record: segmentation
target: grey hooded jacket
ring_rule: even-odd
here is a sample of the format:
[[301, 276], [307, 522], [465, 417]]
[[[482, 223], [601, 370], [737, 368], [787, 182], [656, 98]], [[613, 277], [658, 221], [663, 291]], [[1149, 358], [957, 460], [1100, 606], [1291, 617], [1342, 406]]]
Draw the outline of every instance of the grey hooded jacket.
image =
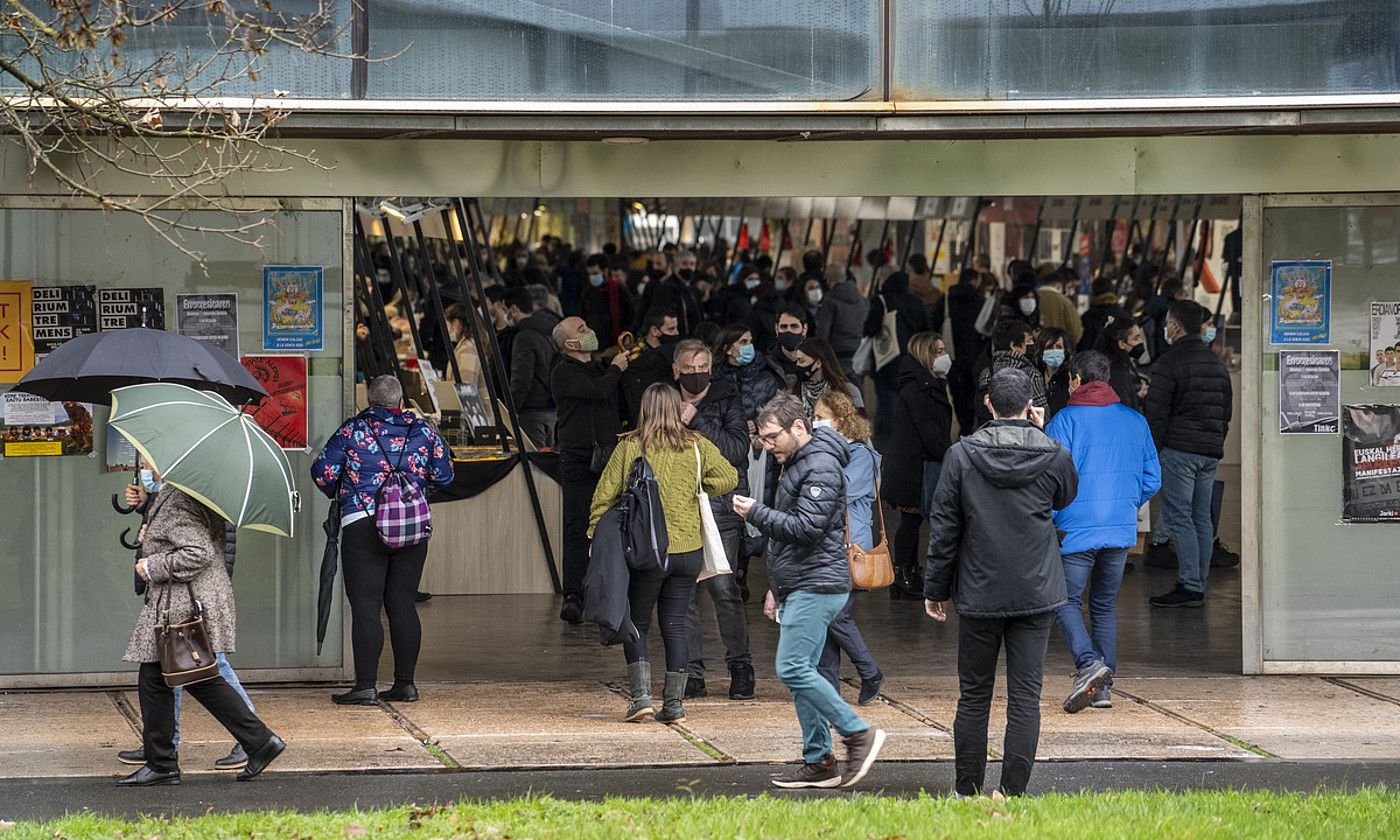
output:
[[844, 544], [844, 523], [846, 500], [844, 469], [850, 458], [846, 440], [830, 428], [815, 429], [811, 441], [796, 452], [792, 460], [785, 465], [772, 508], [756, 502], [747, 518], [769, 541], [766, 563], [771, 589], [780, 602], [795, 590], [823, 594], [837, 594], [850, 592], [851, 582]]
[[959, 615], [978, 618], [1003, 618], [1047, 612], [1066, 603], [1066, 587], [1052, 511], [1067, 507], [1077, 495], [1078, 478], [1070, 453], [1028, 421], [995, 420], [948, 449], [932, 504], [931, 530], [924, 597], [938, 602], [952, 599]]

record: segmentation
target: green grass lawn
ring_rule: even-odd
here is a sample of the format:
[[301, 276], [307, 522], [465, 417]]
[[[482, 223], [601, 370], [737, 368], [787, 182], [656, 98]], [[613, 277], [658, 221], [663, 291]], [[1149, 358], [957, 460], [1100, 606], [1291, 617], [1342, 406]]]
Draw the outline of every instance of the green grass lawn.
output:
[[208, 815], [196, 818], [121, 820], [79, 815], [48, 823], [0, 823], [0, 838], [54, 838], [124, 837], [133, 840], [175, 840], [182, 838], [342, 838], [368, 837], [449, 838], [579, 838], [911, 838], [1128, 838], [1383, 838], [1400, 836], [1400, 795], [1383, 789], [1366, 789], [1353, 794], [1275, 794], [1252, 792], [1153, 793], [1140, 791], [1081, 795], [1049, 795], [1012, 801], [890, 798], [867, 795], [791, 798], [616, 799], [583, 803], [538, 797], [496, 802], [311, 814], [280, 812]]

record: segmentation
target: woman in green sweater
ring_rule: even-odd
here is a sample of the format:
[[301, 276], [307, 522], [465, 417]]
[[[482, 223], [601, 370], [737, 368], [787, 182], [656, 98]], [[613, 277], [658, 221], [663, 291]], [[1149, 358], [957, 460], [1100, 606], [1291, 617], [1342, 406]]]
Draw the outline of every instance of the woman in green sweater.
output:
[[713, 443], [688, 428], [682, 417], [683, 405], [676, 388], [660, 383], [649, 386], [642, 395], [637, 429], [622, 436], [600, 478], [592, 501], [589, 532], [590, 539], [602, 515], [617, 503], [635, 460], [644, 455], [657, 479], [669, 543], [669, 554], [665, 569], [632, 570], [629, 588], [630, 616], [640, 638], [623, 643], [628, 667], [631, 702], [624, 720], [636, 721], [653, 714], [647, 641], [652, 611], [656, 609], [665, 650], [666, 669], [662, 711], [654, 713], [657, 720], [668, 723], [686, 720], [682, 702], [687, 677], [686, 616], [703, 563], [702, 532], [697, 484], [708, 495], [722, 495], [737, 487], [738, 474]]

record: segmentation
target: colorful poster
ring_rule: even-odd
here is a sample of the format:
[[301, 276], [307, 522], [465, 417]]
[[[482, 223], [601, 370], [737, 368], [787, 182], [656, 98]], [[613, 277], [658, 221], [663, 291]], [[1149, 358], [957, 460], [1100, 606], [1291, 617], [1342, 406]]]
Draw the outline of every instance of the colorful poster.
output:
[[1392, 387], [1400, 386], [1400, 301], [1372, 302], [1370, 310], [1370, 384], [1374, 386]]
[[36, 363], [65, 343], [79, 336], [93, 333], [98, 330], [98, 319], [95, 286], [74, 285], [63, 286], [35, 287], [32, 292], [33, 310], [33, 323], [32, 330]]
[[165, 329], [164, 312], [164, 292], [162, 288], [149, 287], [145, 288], [98, 289], [98, 310], [99, 330], [104, 331], [132, 328]]
[[245, 409], [284, 449], [305, 450], [309, 448], [308, 385], [308, 364], [306, 356], [280, 355], [251, 355], [241, 357], [240, 362], [267, 391], [269, 396]]
[[177, 332], [181, 335], [191, 338], [213, 349], [218, 349], [233, 358], [239, 358], [239, 342], [237, 312], [237, 293], [218, 293], [214, 294], [177, 294]]
[[1271, 265], [1271, 345], [1326, 344], [1330, 343], [1330, 319], [1332, 261], [1273, 261]]
[[1340, 430], [1340, 350], [1281, 350], [1279, 354], [1279, 430], [1281, 434], [1337, 434]]
[[303, 266], [263, 266], [264, 302], [263, 350], [319, 351], [323, 349], [323, 268]]
[[51, 402], [41, 397], [19, 392], [9, 392], [3, 395], [3, 422], [0, 426], [0, 439], [5, 457], [80, 455], [90, 454], [93, 450], [93, 426], [91, 405], [73, 402]]
[[34, 351], [31, 334], [32, 324], [32, 284], [28, 281], [0, 281], [0, 383], [15, 383], [31, 370], [34, 365]]
[[1400, 405], [1348, 405], [1343, 409], [1344, 477], [1344, 498], [1342, 520], [1350, 522], [1383, 522], [1400, 521]]

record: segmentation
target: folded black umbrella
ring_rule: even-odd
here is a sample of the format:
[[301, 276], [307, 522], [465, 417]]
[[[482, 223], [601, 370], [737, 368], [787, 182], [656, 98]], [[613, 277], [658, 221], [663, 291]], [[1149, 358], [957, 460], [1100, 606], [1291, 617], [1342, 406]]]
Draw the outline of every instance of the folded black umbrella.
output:
[[181, 335], [161, 330], [130, 328], [84, 335], [66, 342], [42, 360], [14, 386], [16, 390], [59, 401], [111, 404], [110, 392], [116, 388], [152, 382], [168, 382], [219, 394], [235, 405], [264, 398], [268, 393], [237, 360], [222, 351]]
[[326, 535], [326, 541], [320, 573], [317, 608], [317, 655], [320, 655], [328, 624], [338, 562], [338, 536], [340, 529], [339, 500], [332, 500], [323, 528]]

